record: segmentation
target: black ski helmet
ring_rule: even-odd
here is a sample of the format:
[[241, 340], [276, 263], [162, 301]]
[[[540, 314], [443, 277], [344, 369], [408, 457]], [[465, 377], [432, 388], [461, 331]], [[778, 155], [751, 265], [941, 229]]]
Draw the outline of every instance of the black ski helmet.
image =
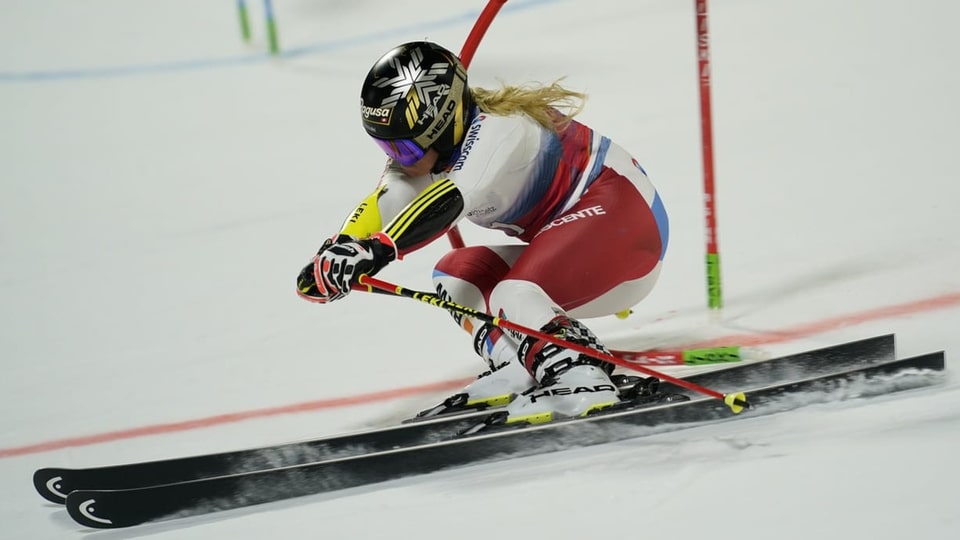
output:
[[432, 147], [441, 155], [438, 163], [449, 160], [458, 144], [463, 140], [473, 104], [468, 85], [466, 69], [454, 53], [434, 43], [422, 41], [402, 44], [389, 51], [376, 62], [367, 75], [361, 90], [361, 113], [363, 125], [368, 135], [381, 141], [405, 140], [404, 144], [414, 143], [422, 152]]

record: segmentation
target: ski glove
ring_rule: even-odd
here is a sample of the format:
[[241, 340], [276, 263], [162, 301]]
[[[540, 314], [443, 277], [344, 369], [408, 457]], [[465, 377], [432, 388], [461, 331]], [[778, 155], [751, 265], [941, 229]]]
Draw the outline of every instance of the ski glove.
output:
[[392, 238], [381, 232], [361, 240], [349, 235], [340, 234], [326, 240], [314, 258], [299, 274], [297, 286], [298, 294], [303, 298], [313, 302], [326, 303], [340, 299], [347, 295], [362, 274], [374, 275], [389, 263], [397, 258], [397, 250]]

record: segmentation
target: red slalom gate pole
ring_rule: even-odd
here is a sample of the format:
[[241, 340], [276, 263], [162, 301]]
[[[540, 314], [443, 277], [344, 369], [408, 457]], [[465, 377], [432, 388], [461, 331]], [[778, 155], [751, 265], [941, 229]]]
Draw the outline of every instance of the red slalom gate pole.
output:
[[479, 16], [467, 38], [461, 50], [460, 59], [465, 67], [469, 67], [476, 49], [496, 15], [507, 0], [489, 0], [487, 4]]
[[364, 274], [359, 277], [358, 283], [363, 286], [400, 296], [410, 298], [457, 313], [469, 316], [501, 328], [537, 338], [621, 367], [641, 372], [695, 392], [719, 399], [729, 406], [735, 414], [750, 406], [742, 392], [726, 394], [660, 372], [587, 347], [561, 339], [556, 337], [468, 307], [445, 300], [431, 293], [407, 289], [401, 286], [377, 279]]
[[704, 207], [706, 234], [706, 268], [708, 303], [709, 309], [720, 309], [723, 305], [720, 274], [720, 261], [717, 237], [716, 202], [714, 168], [712, 125], [711, 78], [707, 0], [695, 0], [697, 29], [698, 72], [700, 100], [704, 199]]
[[[507, 0], [489, 0], [487, 4], [479, 16], [467, 38], [461, 50], [460, 59], [466, 69], [468, 68], [476, 49], [496, 15]], [[465, 247], [463, 239], [458, 227], [454, 226], [446, 233], [453, 249]]]

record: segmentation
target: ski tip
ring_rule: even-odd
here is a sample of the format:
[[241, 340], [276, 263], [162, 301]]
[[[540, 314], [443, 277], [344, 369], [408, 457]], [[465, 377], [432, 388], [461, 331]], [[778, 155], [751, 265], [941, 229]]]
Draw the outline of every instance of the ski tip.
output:
[[747, 408], [750, 408], [750, 405], [746, 398], [745, 394], [741, 392], [724, 395], [724, 403], [729, 406], [734, 414], [738, 414]]
[[36, 471], [33, 476], [33, 482], [36, 490], [42, 497], [51, 502], [58, 504], [64, 504], [68, 493], [72, 490], [64, 485], [70, 483], [64, 479], [64, 469], [43, 468]]
[[136, 503], [133, 508], [123, 508], [123, 502], [124, 496], [122, 492], [79, 489], [71, 492], [68, 496], [65, 504], [67, 512], [74, 521], [83, 526], [94, 529], [114, 529], [134, 526], [158, 519], [161, 514], [152, 515], [157, 509], [136, 508]]

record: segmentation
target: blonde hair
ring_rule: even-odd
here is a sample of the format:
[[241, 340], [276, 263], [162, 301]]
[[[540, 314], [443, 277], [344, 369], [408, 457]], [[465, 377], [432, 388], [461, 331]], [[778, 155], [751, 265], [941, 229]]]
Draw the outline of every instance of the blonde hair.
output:
[[508, 116], [520, 113], [525, 113], [543, 126], [559, 133], [567, 127], [573, 118], [583, 110], [587, 94], [570, 90], [560, 85], [562, 79], [545, 86], [538, 83], [529, 83], [522, 85], [504, 85], [495, 90], [473, 87], [471, 89], [472, 97], [480, 110], [491, 114]]

